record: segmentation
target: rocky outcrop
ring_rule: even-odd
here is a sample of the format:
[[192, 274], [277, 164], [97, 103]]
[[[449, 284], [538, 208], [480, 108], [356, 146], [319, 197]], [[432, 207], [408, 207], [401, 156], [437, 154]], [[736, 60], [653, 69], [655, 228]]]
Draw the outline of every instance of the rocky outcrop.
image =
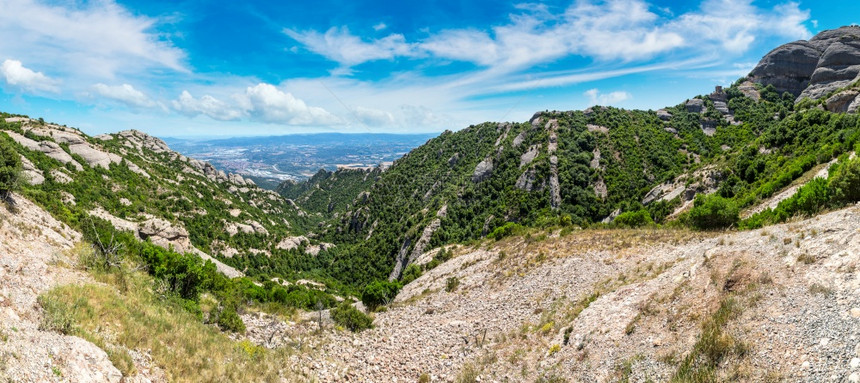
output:
[[39, 169], [29, 160], [25, 157], [21, 156], [22, 169], [22, 173], [25, 181], [32, 185], [39, 185], [45, 182], [45, 178], [43, 172]]
[[[5, 204], [0, 204], [0, 380], [12, 382], [120, 382], [123, 377], [119, 370], [112, 364], [106, 352], [94, 344], [76, 336], [66, 335], [46, 329], [42, 326], [43, 313], [37, 297], [60, 285], [95, 283], [91, 278], [69, 266], [79, 261], [73, 256], [76, 243], [83, 238], [80, 234], [53, 218], [49, 213], [23, 197], [14, 194], [17, 203], [15, 211], [10, 211]], [[139, 379], [139, 376], [129, 376], [130, 380]]]
[[527, 170], [520, 175], [516, 181], [515, 186], [519, 189], [524, 190], [530, 192], [533, 190], [534, 183], [536, 179], [535, 169], [532, 167]]
[[850, 89], [836, 94], [830, 97], [826, 101], [825, 106], [828, 111], [838, 113], [856, 112], [858, 103], [860, 103], [860, 90], [854, 89]]
[[684, 104], [688, 112], [693, 113], [699, 114], [707, 112], [707, 108], [705, 107], [704, 100], [700, 99], [690, 99]]
[[531, 163], [538, 155], [540, 151], [540, 145], [533, 145], [526, 152], [521, 155], [519, 167], [521, 168]]
[[656, 114], [659, 119], [663, 121], [667, 121], [671, 120], [672, 116], [672, 114], [666, 110], [664, 109], [660, 109], [656, 111]]
[[49, 157], [54, 159], [64, 164], [71, 164], [78, 171], [83, 170], [83, 167], [78, 163], [56, 143], [51, 141], [36, 141], [11, 131], [5, 132], [14, 140], [21, 145], [30, 150], [42, 152]]
[[492, 175], [493, 167], [493, 162], [492, 158], [486, 158], [477, 165], [475, 169], [471, 178], [473, 183], [478, 183], [483, 181], [487, 179]]
[[774, 86], [778, 92], [788, 92], [798, 97], [798, 100], [805, 98], [818, 99], [857, 80], [860, 73], [860, 27], [849, 26], [822, 32], [807, 41], [798, 41], [786, 44], [775, 49], [766, 55], [750, 73], [748, 77], [751, 81]]
[[748, 77], [751, 81], [767, 85], [773, 85], [779, 92], [789, 92], [797, 96], [809, 85], [809, 81], [817, 66], [821, 52], [815, 45], [805, 41], [800, 41], [782, 45], [768, 53], [750, 73]]
[[402, 270], [409, 264], [419, 257], [424, 252], [426, 247], [429, 243], [432, 236], [441, 225], [441, 218], [436, 218], [424, 229], [421, 236], [416, 243], [412, 251], [407, 258], [405, 256], [405, 252], [401, 251], [394, 268], [389, 276], [389, 280], [395, 280], [400, 277]]
[[294, 237], [287, 237], [282, 239], [276, 246], [277, 249], [286, 250], [290, 250], [295, 249], [303, 245], [307, 245], [309, 242], [308, 238], [304, 236], [296, 236]]
[[694, 198], [698, 194], [709, 194], [715, 192], [724, 177], [724, 175], [713, 166], [708, 166], [689, 174], [683, 174], [663, 184], [658, 185], [650, 190], [642, 200], [644, 206], [659, 200], [668, 201], [679, 198], [682, 204], [676, 211], [676, 213], [684, 210], [690, 207]]

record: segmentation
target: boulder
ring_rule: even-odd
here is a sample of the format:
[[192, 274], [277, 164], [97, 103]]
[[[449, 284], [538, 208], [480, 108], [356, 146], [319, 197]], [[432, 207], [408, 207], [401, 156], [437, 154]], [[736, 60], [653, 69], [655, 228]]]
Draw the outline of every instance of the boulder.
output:
[[660, 109], [656, 111], [656, 114], [658, 118], [664, 121], [668, 121], [672, 119], [672, 114], [666, 110], [664, 109]]

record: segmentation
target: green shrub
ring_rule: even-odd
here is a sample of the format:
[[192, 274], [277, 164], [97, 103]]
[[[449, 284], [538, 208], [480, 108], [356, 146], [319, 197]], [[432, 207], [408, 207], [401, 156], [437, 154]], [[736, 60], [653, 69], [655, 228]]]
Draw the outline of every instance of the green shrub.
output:
[[654, 224], [649, 212], [645, 209], [640, 210], [636, 211], [625, 212], [617, 216], [613, 222], [615, 224], [619, 226], [632, 227], [637, 227]]
[[422, 274], [421, 268], [415, 264], [410, 264], [404, 271], [401, 278], [401, 283], [404, 285], [409, 283], [420, 277]]
[[446, 280], [446, 286], [445, 288], [446, 292], [452, 292], [456, 290], [460, 283], [459, 279], [457, 277], [454, 276], [450, 277]]
[[689, 213], [688, 218], [691, 225], [699, 229], [708, 230], [728, 227], [739, 221], [739, 208], [733, 201], [716, 195], [711, 195], [705, 196], [700, 194], [695, 197], [694, 206]]
[[842, 202], [849, 202], [860, 201], [860, 156], [844, 163], [840, 168], [831, 178], [829, 184], [835, 199]]
[[354, 332], [359, 332], [366, 329], [372, 328], [373, 319], [352, 306], [348, 301], [344, 301], [339, 305], [331, 310], [330, 314], [333, 321], [339, 325], [344, 327]]
[[373, 310], [378, 306], [387, 304], [392, 301], [399, 291], [400, 287], [400, 283], [381, 280], [378, 280], [366, 285], [362, 293], [361, 300], [368, 309]]
[[9, 192], [17, 189], [20, 178], [22, 166], [20, 156], [11, 144], [7, 140], [0, 136], [0, 196], [4, 196]]
[[230, 307], [225, 307], [219, 315], [216, 324], [223, 330], [230, 331], [238, 333], [244, 333], [246, 329], [243, 321], [234, 308]]
[[508, 222], [502, 226], [494, 229], [493, 232], [487, 237], [494, 239], [499, 240], [508, 236], [514, 235], [520, 233], [524, 227], [514, 222]]

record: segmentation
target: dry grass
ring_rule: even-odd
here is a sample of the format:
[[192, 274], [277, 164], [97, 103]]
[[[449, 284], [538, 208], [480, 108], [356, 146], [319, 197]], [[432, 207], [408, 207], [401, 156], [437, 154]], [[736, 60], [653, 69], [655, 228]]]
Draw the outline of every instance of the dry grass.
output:
[[45, 311], [44, 328], [80, 336], [91, 341], [107, 351], [112, 362], [126, 375], [134, 373], [134, 366], [128, 353], [132, 349], [150, 353], [155, 363], [164, 370], [169, 380], [179, 382], [237, 381], [279, 381], [289, 353], [286, 349], [267, 350], [246, 341], [238, 342], [232, 340], [215, 328], [204, 324], [196, 317], [176, 304], [160, 299], [151, 291], [152, 278], [140, 273], [125, 274], [123, 283], [127, 288], [122, 292], [108, 285], [93, 284], [59, 286], [38, 297]]

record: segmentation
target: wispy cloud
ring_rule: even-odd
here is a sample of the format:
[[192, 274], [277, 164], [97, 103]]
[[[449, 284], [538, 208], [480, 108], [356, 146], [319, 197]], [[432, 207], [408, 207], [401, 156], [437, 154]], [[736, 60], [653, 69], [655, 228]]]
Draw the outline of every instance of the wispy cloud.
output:
[[412, 44], [407, 43], [404, 36], [400, 34], [391, 34], [383, 38], [366, 41], [355, 35], [351, 34], [347, 27], [333, 27], [324, 33], [320, 33], [316, 31], [298, 31], [291, 29], [284, 29], [284, 33], [302, 44], [309, 50], [345, 66], [351, 66], [370, 61], [389, 59], [399, 56], [410, 56], [414, 54], [414, 49]]
[[352, 66], [375, 60], [388, 60], [398, 57], [428, 57], [469, 62], [502, 72], [528, 68], [572, 55], [589, 57], [599, 61], [621, 60], [628, 61], [644, 60], [682, 48], [712, 54], [715, 49], [738, 53], [747, 50], [757, 35], [766, 34], [798, 38], [808, 37], [810, 33], [803, 24], [809, 17], [809, 12], [800, 10], [798, 4], [791, 2], [778, 5], [771, 11], [760, 9], [752, 5], [750, 0], [705, 0], [699, 9], [681, 15], [674, 19], [663, 17], [651, 11], [649, 4], [641, 0], [617, 0], [595, 1], [584, 0], [575, 2], [560, 14], [552, 14], [541, 4], [525, 4], [518, 7], [521, 13], [511, 15], [508, 23], [483, 30], [474, 28], [441, 30], [421, 40], [410, 42], [398, 33], [379, 39], [364, 39], [351, 33], [346, 27], [332, 28], [325, 32], [284, 30], [286, 34], [310, 50], [344, 66]]
[[70, 76], [97, 79], [112, 79], [120, 73], [139, 73], [148, 69], [161, 68], [177, 71], [188, 71], [183, 61], [186, 54], [154, 31], [157, 20], [133, 14], [112, 0], [48, 3], [35, 0], [3, 0], [0, 15], [0, 52], [12, 57], [26, 57], [31, 64]]
[[6, 83], [10, 85], [25, 91], [32, 92], [39, 91], [54, 92], [58, 92], [58, 81], [50, 78], [41, 72], [37, 72], [23, 66], [21, 61], [6, 59], [0, 67], [0, 74], [2, 74]]
[[588, 106], [601, 105], [607, 106], [611, 105], [615, 105], [631, 98], [632, 97], [628, 92], [622, 91], [614, 91], [603, 95], [598, 89], [594, 88], [584, 92], [584, 96], [586, 96], [589, 101]]

